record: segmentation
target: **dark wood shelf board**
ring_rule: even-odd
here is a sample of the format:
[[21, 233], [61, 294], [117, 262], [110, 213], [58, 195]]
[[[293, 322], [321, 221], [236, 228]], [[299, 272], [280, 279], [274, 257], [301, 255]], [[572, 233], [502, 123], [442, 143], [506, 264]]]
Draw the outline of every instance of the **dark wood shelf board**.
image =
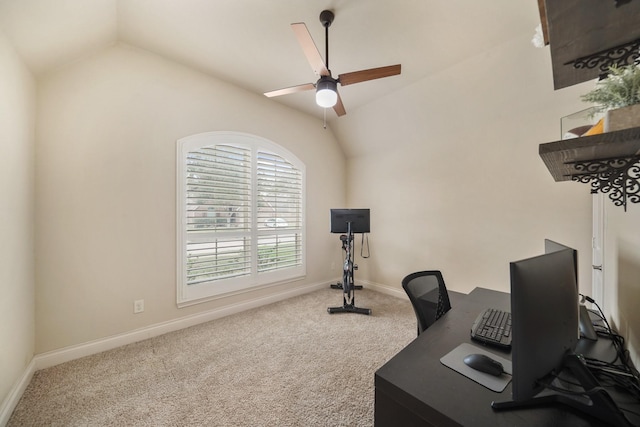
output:
[[616, 8], [616, 0], [545, 0], [544, 13], [547, 19], [547, 25], [553, 72], [554, 88], [559, 89], [597, 78], [601, 72], [598, 68], [575, 68], [570, 62], [635, 41], [640, 39], [640, 0], [632, 0]]
[[627, 129], [595, 135], [541, 144], [539, 146], [539, 154], [556, 182], [571, 180], [571, 176], [578, 173], [571, 162], [579, 162], [636, 156], [640, 155], [640, 127]]

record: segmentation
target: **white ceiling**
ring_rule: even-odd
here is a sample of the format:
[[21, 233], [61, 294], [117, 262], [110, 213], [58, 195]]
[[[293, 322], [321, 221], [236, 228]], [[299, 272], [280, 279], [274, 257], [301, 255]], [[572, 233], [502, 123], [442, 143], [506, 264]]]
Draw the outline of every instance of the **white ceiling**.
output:
[[[293, 22], [305, 22], [324, 57], [324, 30], [318, 18], [322, 9], [332, 9], [336, 16], [329, 32], [329, 64], [334, 76], [342, 73], [399, 63], [403, 65], [401, 75], [339, 88], [347, 114], [377, 97], [399, 89], [427, 76], [506, 41], [521, 33], [533, 34], [539, 19], [536, 0], [494, 0], [483, 2], [475, 0], [184, 0], [0, 0], [0, 30], [4, 32], [35, 75], [42, 75], [68, 62], [119, 42], [130, 44], [184, 64], [257, 93], [315, 81], [315, 77], [290, 27]], [[323, 110], [316, 106], [311, 91], [274, 98], [274, 102], [280, 102], [321, 118]], [[327, 116], [328, 121], [336, 118], [332, 110]]]

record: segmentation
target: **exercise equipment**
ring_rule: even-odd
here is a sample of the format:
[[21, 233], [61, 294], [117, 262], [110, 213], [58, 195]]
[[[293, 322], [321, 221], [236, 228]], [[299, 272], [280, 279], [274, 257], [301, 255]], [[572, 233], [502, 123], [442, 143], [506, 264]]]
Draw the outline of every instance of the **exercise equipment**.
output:
[[[364, 233], [369, 232], [369, 209], [331, 209], [331, 233], [347, 233], [340, 236], [344, 253], [343, 273], [341, 287], [343, 291], [343, 305], [338, 307], [330, 307], [326, 310], [331, 314], [338, 313], [353, 313], [369, 315], [372, 313], [371, 309], [358, 307], [355, 304], [355, 291], [357, 288], [354, 283], [354, 272], [357, 268], [353, 261], [353, 244], [355, 232]], [[332, 288], [338, 285], [331, 285]]]

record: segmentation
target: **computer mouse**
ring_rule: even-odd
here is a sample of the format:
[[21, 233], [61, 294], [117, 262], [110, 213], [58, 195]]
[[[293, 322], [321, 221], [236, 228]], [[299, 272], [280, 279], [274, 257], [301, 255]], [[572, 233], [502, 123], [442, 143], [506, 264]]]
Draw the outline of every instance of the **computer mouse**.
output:
[[499, 362], [484, 354], [468, 354], [463, 360], [465, 364], [473, 369], [495, 376], [500, 376], [504, 372], [503, 365]]

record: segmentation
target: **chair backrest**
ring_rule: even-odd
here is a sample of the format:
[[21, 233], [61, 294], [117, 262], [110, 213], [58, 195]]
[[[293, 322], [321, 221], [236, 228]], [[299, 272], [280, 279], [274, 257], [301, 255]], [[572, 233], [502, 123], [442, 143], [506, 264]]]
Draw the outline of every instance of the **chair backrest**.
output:
[[430, 326], [451, 308], [449, 297], [441, 272], [437, 270], [431, 270], [412, 273], [404, 278], [402, 282], [402, 286], [411, 301], [417, 320], [417, 325], [418, 335]]

